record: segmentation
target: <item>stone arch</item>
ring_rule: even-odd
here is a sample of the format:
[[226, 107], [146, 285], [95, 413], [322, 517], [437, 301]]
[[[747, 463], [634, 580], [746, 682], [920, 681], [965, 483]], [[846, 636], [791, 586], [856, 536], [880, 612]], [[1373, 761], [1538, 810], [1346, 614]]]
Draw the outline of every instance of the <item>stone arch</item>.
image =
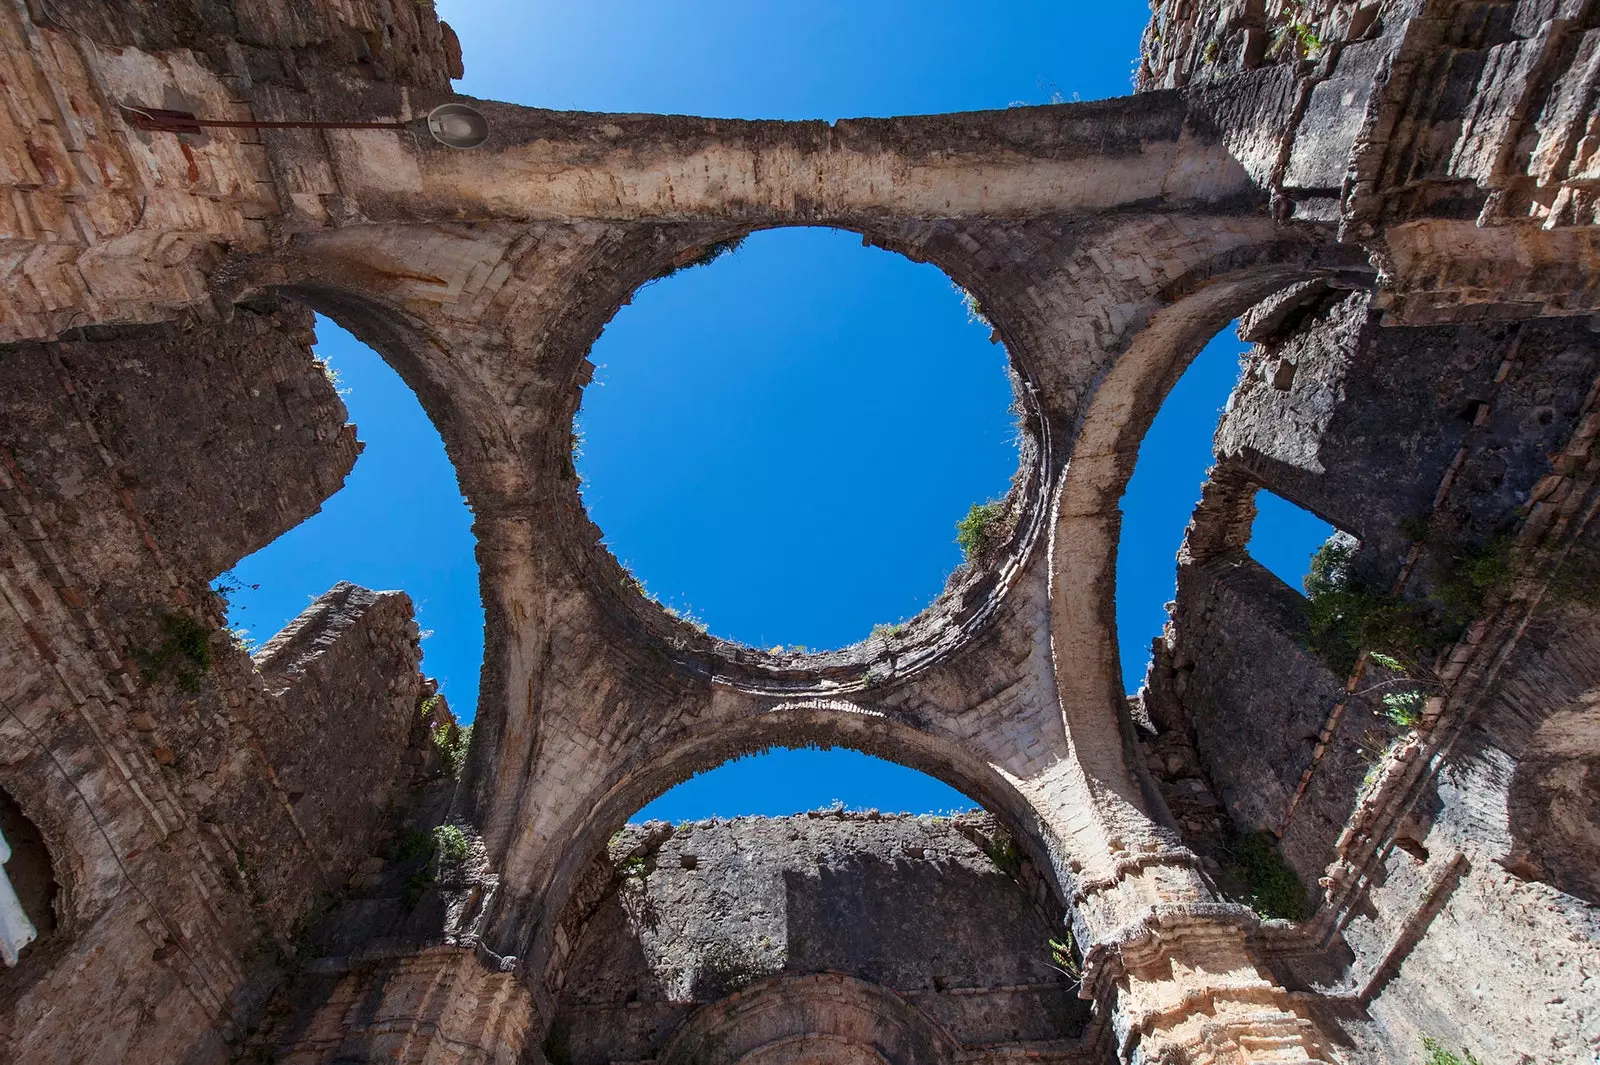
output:
[[[570, 474], [563, 475], [589, 346], [634, 288], [686, 254], [758, 228], [786, 223], [827, 224], [864, 233], [871, 242], [936, 265], [989, 306], [1014, 363], [1035, 368], [1041, 445], [1027, 492], [1033, 521], [1021, 523], [1009, 557], [976, 572], [958, 597], [995, 603], [1011, 591], [1045, 522], [1044, 498], [1064, 466], [1069, 484], [1086, 468], [1105, 464], [1095, 426], [1120, 424], [1130, 389], [1163, 395], [1181, 367], [1162, 351], [1193, 341], [1190, 357], [1207, 337], [1195, 322], [1213, 320], [1212, 332], [1245, 305], [1315, 270], [1316, 243], [1275, 237], [1266, 219], [1202, 215], [1128, 215], [1105, 220], [919, 221], [844, 218], [546, 223], [487, 226], [500, 266], [478, 292], [440, 266], [450, 299], [423, 300], [411, 275], [354, 271], [367, 295], [321, 280], [382, 251], [390, 260], [445, 240], [437, 261], [448, 264], [469, 249], [480, 227], [390, 226], [336, 234], [303, 250], [299, 291], [346, 318], [379, 347], [413, 352], [410, 378], [433, 372], [442, 391], [460, 386], [472, 400], [449, 399], [490, 426], [456, 424], [452, 452], [474, 504], [489, 638], [483, 677], [484, 711], [468, 770], [464, 812], [480, 822], [492, 855], [520, 848], [533, 768], [555, 723], [537, 693], [557, 652], [552, 640], [577, 625], [589, 645], [645, 668], [626, 670], [631, 678], [655, 669], [641, 659], [655, 653], [670, 666], [682, 711], [704, 700], [713, 678], [745, 695], [839, 691], [841, 678], [866, 676], [866, 658], [775, 663], [763, 652], [725, 647], [680, 629], [626, 588], [585, 513]], [[1152, 840], [1125, 768], [1112, 693], [1079, 691], [1088, 682], [1056, 633], [1056, 680], [1066, 706], [1102, 705], [1076, 728], [1074, 755], [1087, 766], [1062, 765], [1038, 788], [1059, 794], [1068, 777], [1066, 808], [1126, 807], [1126, 825], [1103, 834], [1149, 851], [1172, 841]], [[1114, 629], [1095, 630], [1095, 599], [1062, 593], [1062, 565], [1051, 563], [1058, 628], [1066, 599], [1088, 623], [1091, 645], [1111, 646]], [[939, 661], [988, 623], [981, 616], [933, 633], [924, 661]], [[1106, 251], [1146, 239], [1140, 265], [1102, 271]], [[1111, 569], [1115, 551], [1092, 543], [1069, 567]], [[662, 740], [637, 736], [623, 757], [648, 757]], [[1070, 527], [1084, 526], [1070, 490], [1062, 490]], [[1086, 840], [1080, 865], [1092, 865], [1107, 848]], [[1079, 459], [1066, 467], [1068, 449], [1050, 442], [1078, 436]], [[410, 323], [406, 335], [381, 335], [389, 319]], [[1128, 467], [1149, 417], [1131, 433]], [[602, 685], [612, 669], [583, 666]], [[535, 527], [553, 528], [557, 535], [534, 542]], [[1107, 725], [1091, 738], [1088, 720]], [[1059, 516], [1054, 546], [1065, 543]], [[1083, 869], [1092, 880], [1111, 870]]]
[[[1127, 213], [1104, 218], [924, 219], [766, 215], [740, 210], [719, 219], [377, 225], [308, 237], [272, 280], [351, 324], [449, 415], [436, 415], [475, 511], [487, 632], [482, 714], [457, 810], [478, 825], [517, 891], [555, 883], [532, 854], [567, 837], [572, 812], [539, 810], [543, 781], [571, 774], [563, 789], [594, 796], [612, 765], [660, 755], [679, 723], [750, 698], [854, 695], [872, 675], [867, 651], [778, 662], [765, 652], [720, 643], [679, 625], [628, 587], [585, 512], [570, 471], [571, 430], [591, 344], [636, 286], [708, 245], [775, 224], [829, 225], [862, 233], [869, 242], [937, 266], [983, 302], [1036, 404], [1039, 445], [1023, 495], [1027, 515], [1005, 556], [974, 568], [941, 600], [962, 616], [959, 624], [913, 625], [914, 658], [925, 666], [947, 660], [990, 627], [1016, 589], [1047, 529], [1046, 499], [1060, 484], [1049, 568], [1056, 684], [1070, 741], [1051, 737], [1027, 770], [1014, 788], [1053, 808], [1043, 819], [1093, 828], [1082, 841], [1063, 838], [1050, 845], [1063, 877], [1115, 883], [1122, 865], [1178, 849], [1142, 812], [1151, 805], [1126, 767], [1114, 687], [1090, 674], [1115, 671], [1114, 652], [1086, 669], [1081, 651], [1115, 647], [1110, 608], [1098, 599], [1093, 572], [1113, 572], [1115, 527], [1086, 521], [1073, 485], [1087, 471], [1130, 467], [1145, 426], [1182, 365], [1227, 318], [1277, 288], [1345, 262], [1308, 237], [1283, 237], [1266, 218], [1225, 209], [1217, 213]], [[613, 714], [656, 716], [658, 725], [618, 732], [599, 719], [561, 720], [544, 693], [548, 684], [617, 692]], [[1149, 403], [1144, 422], [1117, 432], [1132, 400]]]
[[314, 275], [274, 288], [277, 293], [292, 299], [333, 320], [380, 355], [414, 393], [443, 440], [464, 495], [471, 501], [506, 487], [507, 472], [480, 461], [486, 450], [477, 439], [492, 433], [498, 421], [496, 403], [475, 386], [469, 367], [427, 322], [349, 284], [335, 284]]
[[[413, 392], [442, 439], [462, 493], [474, 513], [475, 560], [479, 570], [479, 596], [485, 614], [484, 657], [480, 667], [480, 691], [467, 777], [469, 784], [489, 774], [477, 770], [500, 745], [508, 696], [507, 663], [525, 656], [512, 616], [515, 608], [501, 592], [525, 575], [534, 558], [526, 536], [517, 536], [499, 550], [486, 550], [482, 524], [505, 512], [504, 501], [528, 492], [528, 471], [517, 460], [516, 427], [508, 423], [500, 399], [485, 386], [473, 355], [435, 324], [399, 306], [371, 272], [340, 270], [343, 260], [309, 255], [262, 269], [274, 283], [264, 286], [333, 320], [376, 352]], [[525, 521], [513, 525], [526, 531]]]
[[[112, 821], [109, 810], [82, 792], [66, 767], [75, 765], [83, 775], [113, 772], [100, 755], [73, 739], [51, 734], [36, 717], [35, 707], [6, 708], [0, 716], [0, 736], [5, 736], [13, 758], [0, 765], [0, 826], [14, 854], [4, 868], [39, 936], [22, 951], [15, 968], [0, 967], [0, 1057], [27, 1033], [13, 1026], [15, 1014], [10, 1008], [52, 975], [93, 928], [137, 896], [131, 906], [158, 921], [167, 920], [158, 903], [146, 895], [124, 864], [131, 839], [105, 827]], [[158, 934], [141, 941], [159, 947]]]
[[1511, 850], [1504, 863], [1514, 871], [1594, 904], [1600, 904], [1600, 691], [1590, 691], [1576, 704], [1555, 712], [1540, 725], [1521, 754], [1511, 779], [1507, 799]]
[[[306, 237], [291, 258], [253, 266], [256, 287], [272, 287], [330, 316], [375, 348], [416, 392], [440, 430], [476, 515], [488, 636], [480, 718], [464, 790], [466, 805], [490, 822], [514, 784], [515, 770], [499, 763], [530, 751], [539, 740], [533, 704], [509, 696], [548, 661], [537, 607], [507, 589], [567, 587], [572, 576], [583, 576], [592, 603], [620, 625], [619, 654], [641, 638], [701, 677], [755, 668], [741, 685], [793, 687], [797, 676], [816, 669], [767, 668], [761, 652], [696, 646], [680, 654], [685, 635], [658, 607], [626, 592], [623, 572], [603, 548], [582, 504], [570, 471], [571, 425], [587, 375], [586, 356], [605, 325], [641, 285], [705, 246], [791, 221], [587, 222], [458, 227], [419, 224], [359, 227]], [[1047, 464], [1040, 446], [1026, 452], [1022, 466], [1032, 472], [1020, 492], [1030, 522], [1020, 523], [995, 593], [982, 590], [996, 581], [978, 571], [952, 594], [964, 599], [977, 587], [991, 607], [1014, 581], [1019, 563], [1042, 533]], [[919, 261], [930, 261], [959, 282], [985, 292], [976, 264], [916, 253], [916, 240], [888, 224], [802, 221], [865, 233], [867, 241]], [[953, 649], [952, 629], [933, 631], [924, 658], [931, 663]], [[474, 292], [465, 265], [475, 254], [483, 258], [471, 270], [492, 275]], [[487, 824], [492, 851], [507, 842], [508, 825]], [[530, 531], [537, 525], [558, 533], [534, 543]], [[858, 664], [843, 663], [831, 672], [860, 672]]]
[[[629, 591], [627, 576], [607, 550], [597, 547], [601, 532], [590, 522], [569, 471], [562, 470], [571, 449], [570, 427], [588, 377], [587, 354], [611, 317], [630, 300], [633, 292], [669, 267], [715, 243], [795, 222], [711, 222], [635, 223], [628, 226], [574, 225], [561, 249], [561, 271], [538, 248], [557, 241], [548, 228], [525, 249], [489, 302], [483, 323], [514, 356], [521, 383], [505, 382], [505, 389], [544, 411], [541, 441], [528, 459], [532, 478], [544, 488], [529, 504], [542, 510], [561, 534], [541, 548], [564, 570], [561, 579], [579, 575], [598, 620], [592, 631], [617, 630], [617, 653], [631, 655], [640, 649], [670, 662], [679, 673], [708, 682], [714, 677], [745, 693], [849, 691], [868, 673], [873, 654], [865, 651], [780, 663], [764, 652], [704, 638], [667, 617], [658, 606]], [[974, 570], [940, 601], [979, 601], [990, 615], [1015, 582], [1025, 559], [1042, 533], [1047, 464], [1040, 444], [1021, 460], [1030, 473], [1019, 492], [1019, 508], [1029, 517], [992, 570]], [[945, 256], [914, 254], [913, 243], [887, 225], [833, 220], [798, 224], [825, 225], [863, 234], [866, 241], [918, 261], [929, 261], [955, 280], [983, 289], [975, 267], [952, 266]], [[979, 625], [912, 624], [903, 642], [907, 657], [929, 664], [946, 659]], [[502, 764], [498, 791], [474, 778], [475, 803], [484, 810], [509, 806], [514, 771]], [[512, 824], [485, 825], [491, 839], [512, 847]], [[510, 723], [530, 746], [537, 743], [537, 722]], [[520, 748], [507, 741], [500, 759], [515, 759]]]
[[1178, 847], [1177, 837], [1146, 813], [1160, 801], [1127, 756], [1128, 725], [1120, 679], [1115, 612], [1115, 574], [1121, 521], [1120, 502], [1136, 463], [1141, 442], [1167, 394], [1205, 344], [1242, 311], [1288, 285], [1329, 269], [1316, 266], [1314, 247], [1270, 244], [1228, 248], [1168, 282], [1144, 321], [1115, 356], [1107, 358], [1086, 403], [1076, 439], [1053, 504], [1050, 556], [1051, 639], [1063, 717], [1073, 754], [1069, 789], [1096, 815], [1094, 829], [1112, 844], [1075, 848], [1114, 856], [1125, 850], [1165, 851]]
[[527, 903], [538, 907], [538, 914], [506, 914], [532, 933], [518, 948], [522, 956], [547, 962], [543, 970], [546, 986], [560, 986], [559, 969], [566, 959], [556, 948], [556, 932], [585, 870], [629, 816], [674, 785], [739, 756], [776, 746], [842, 747], [883, 758], [933, 776], [973, 799], [1005, 826], [1032, 870], [1061, 906], [1066, 902], [1056, 870], [1059, 849], [1054, 828], [1016, 781], [951, 735], [921, 728], [904, 716], [841, 700], [803, 699], [766, 707], [751, 703], [740, 715], [698, 729], [619, 768], [606, 791], [585, 805], [578, 824], [561, 826], [567, 842], [542, 891], [528, 894]]
[[799, 1065], [812, 1062], [834, 1065], [951, 1065], [960, 1058], [960, 1047], [952, 1037], [909, 1002], [890, 991], [845, 975], [828, 973], [775, 979], [746, 989], [696, 1011], [677, 1029], [659, 1060], [665, 1065]]

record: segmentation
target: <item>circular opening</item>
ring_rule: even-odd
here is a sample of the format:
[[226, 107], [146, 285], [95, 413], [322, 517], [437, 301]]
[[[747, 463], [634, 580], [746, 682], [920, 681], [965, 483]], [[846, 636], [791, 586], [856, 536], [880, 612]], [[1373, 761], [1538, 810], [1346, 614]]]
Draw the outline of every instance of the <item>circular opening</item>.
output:
[[864, 244], [857, 235], [816, 228], [759, 232], [740, 242], [688, 254], [616, 315], [590, 353], [596, 369], [577, 416], [575, 458], [583, 500], [609, 547], [646, 595], [718, 637], [761, 648], [820, 650], [846, 646], [904, 622], [932, 602], [963, 558], [957, 525], [1005, 496], [1019, 468], [1020, 419], [1007, 356], [973, 303], [939, 270]]

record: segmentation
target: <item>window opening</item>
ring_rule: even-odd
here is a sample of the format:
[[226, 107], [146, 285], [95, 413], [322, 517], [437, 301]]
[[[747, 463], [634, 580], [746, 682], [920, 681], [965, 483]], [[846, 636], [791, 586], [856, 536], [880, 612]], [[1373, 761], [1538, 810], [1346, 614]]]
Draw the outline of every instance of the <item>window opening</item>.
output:
[[0, 791], [0, 962], [12, 968], [25, 959], [29, 950], [37, 950], [36, 941], [48, 937], [56, 925], [54, 902], [58, 889], [48, 851], [41, 833], [8, 795]]
[[1255, 496], [1256, 513], [1247, 550], [1251, 557], [1297, 591], [1303, 591], [1305, 578], [1309, 571], [1312, 557], [1337, 531], [1331, 524], [1266, 489], [1259, 489]]
[[1136, 692], [1144, 681], [1153, 640], [1159, 635], [1166, 620], [1166, 604], [1176, 593], [1176, 555], [1214, 459], [1213, 440], [1224, 406], [1240, 375], [1240, 357], [1249, 346], [1238, 339], [1232, 323], [1205, 346], [1172, 388], [1142, 441], [1139, 456], [1121, 504], [1123, 514], [1118, 552], [1116, 605], [1120, 655], [1126, 692]]
[[474, 718], [483, 650], [483, 615], [470, 514], [441, 438], [411, 390], [377, 353], [327, 318], [317, 316], [315, 353], [329, 379], [341, 393], [365, 447], [341, 490], [328, 499], [319, 512], [242, 561], [213, 584], [229, 601], [229, 624], [248, 647], [261, 645], [341, 579], [374, 589], [400, 589], [411, 595], [422, 630], [426, 672], [439, 679], [463, 725]]

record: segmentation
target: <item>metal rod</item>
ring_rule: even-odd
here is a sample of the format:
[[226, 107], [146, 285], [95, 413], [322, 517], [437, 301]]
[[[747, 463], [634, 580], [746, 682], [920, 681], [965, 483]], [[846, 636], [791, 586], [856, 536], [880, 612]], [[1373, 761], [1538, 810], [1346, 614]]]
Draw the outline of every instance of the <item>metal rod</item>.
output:
[[366, 123], [306, 121], [240, 121], [197, 119], [194, 124], [204, 127], [258, 128], [348, 129], [407, 129], [409, 124], [402, 122], [370, 122]]
[[135, 128], [145, 131], [184, 133], [198, 132], [205, 127], [272, 129], [408, 129], [408, 123], [397, 121], [372, 122], [286, 121], [228, 120], [203, 119], [189, 112], [149, 108], [124, 107], [125, 111], [132, 114]]

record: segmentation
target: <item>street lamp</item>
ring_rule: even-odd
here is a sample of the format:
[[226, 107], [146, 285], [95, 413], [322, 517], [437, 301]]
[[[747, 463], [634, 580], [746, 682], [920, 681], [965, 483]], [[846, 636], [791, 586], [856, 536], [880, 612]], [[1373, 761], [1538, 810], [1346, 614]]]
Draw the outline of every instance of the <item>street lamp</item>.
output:
[[[134, 128], [147, 132], [200, 133], [209, 128], [292, 129], [409, 129], [410, 123], [397, 121], [364, 122], [295, 120], [289, 121], [226, 120], [201, 118], [190, 112], [173, 110], [124, 106], [122, 110], [131, 115]], [[447, 103], [434, 108], [427, 116], [426, 123], [430, 135], [440, 143], [453, 148], [466, 149], [478, 147], [488, 139], [489, 127], [486, 118], [476, 109], [460, 103]]]

